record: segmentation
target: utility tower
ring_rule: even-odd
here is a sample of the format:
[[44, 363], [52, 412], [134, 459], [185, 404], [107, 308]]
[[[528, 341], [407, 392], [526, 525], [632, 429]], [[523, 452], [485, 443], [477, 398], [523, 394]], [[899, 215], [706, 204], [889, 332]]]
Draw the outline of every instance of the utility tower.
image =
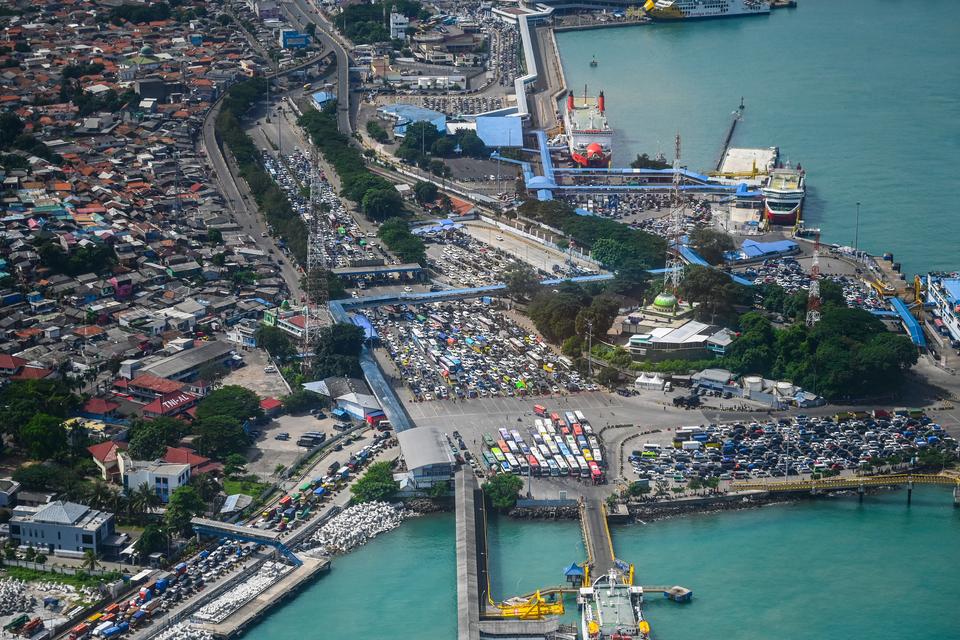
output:
[[820, 320], [821, 314], [821, 303], [819, 287], [819, 280], [821, 276], [819, 264], [820, 244], [820, 235], [818, 230], [815, 237], [814, 251], [810, 274], [811, 280], [808, 298], [806, 318], [806, 327], [811, 328]]
[[675, 295], [679, 290], [683, 277], [684, 264], [680, 256], [679, 248], [684, 225], [685, 209], [681, 191], [681, 174], [680, 170], [681, 140], [679, 132], [675, 139], [675, 156], [673, 164], [673, 198], [666, 261], [666, 289]]
[[307, 248], [307, 259], [305, 296], [303, 352], [305, 356], [301, 361], [305, 369], [309, 369], [320, 329], [325, 324], [326, 308], [329, 297], [323, 230], [325, 222], [321, 220], [323, 213], [321, 209], [321, 182], [319, 174], [319, 159], [316, 147], [312, 147], [311, 157], [310, 194]]

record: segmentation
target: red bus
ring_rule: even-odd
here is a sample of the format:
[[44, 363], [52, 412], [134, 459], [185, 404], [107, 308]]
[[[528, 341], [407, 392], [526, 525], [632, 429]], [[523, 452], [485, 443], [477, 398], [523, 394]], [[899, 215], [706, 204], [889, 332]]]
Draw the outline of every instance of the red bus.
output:
[[540, 405], [534, 405], [534, 412], [536, 415], [545, 417], [547, 415], [545, 406]]
[[526, 457], [532, 474], [537, 476], [541, 475], [541, 469], [540, 465], [535, 456], [529, 453]]
[[583, 435], [583, 430], [580, 424], [575, 422], [572, 426], [573, 432], [575, 436], [579, 436]]
[[289, 505], [292, 501], [292, 497], [289, 495], [285, 495], [279, 502], [280, 506], [285, 506]]
[[557, 426], [560, 424], [560, 417], [558, 413], [550, 413], [550, 418], [554, 425]]
[[598, 484], [602, 483], [603, 479], [603, 473], [599, 466], [596, 462], [591, 460], [588, 463], [590, 470], [591, 477], [594, 484]]

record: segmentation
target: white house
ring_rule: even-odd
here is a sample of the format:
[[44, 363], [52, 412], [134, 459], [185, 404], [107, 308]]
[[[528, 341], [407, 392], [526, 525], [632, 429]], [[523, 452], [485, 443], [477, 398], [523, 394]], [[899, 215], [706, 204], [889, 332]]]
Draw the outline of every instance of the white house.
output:
[[155, 491], [164, 503], [168, 502], [169, 498], [174, 490], [189, 483], [191, 475], [191, 468], [189, 464], [169, 463], [161, 461], [136, 461], [131, 459], [129, 455], [124, 452], [118, 452], [118, 461], [124, 492], [136, 491], [142, 484], [146, 484]]

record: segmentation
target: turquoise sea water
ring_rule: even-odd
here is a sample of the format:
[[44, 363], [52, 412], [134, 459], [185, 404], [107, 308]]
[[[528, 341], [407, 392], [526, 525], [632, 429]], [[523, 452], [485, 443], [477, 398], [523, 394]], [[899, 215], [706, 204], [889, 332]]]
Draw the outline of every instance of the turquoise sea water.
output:
[[[774, 11], [770, 16], [679, 24], [662, 24], [557, 34], [568, 85], [579, 93], [587, 83], [592, 96], [604, 89], [609, 120], [615, 131], [615, 163], [624, 167], [638, 153], [663, 153], [672, 160], [675, 133], [682, 134], [682, 161], [693, 169], [713, 169], [733, 111], [743, 95], [747, 111], [734, 136], [733, 146], [780, 147], [782, 157], [807, 169], [808, 191], [804, 215], [810, 225], [822, 228], [825, 241], [853, 245], [857, 201], [861, 201], [860, 247], [876, 253], [892, 250], [908, 274], [929, 269], [960, 270], [956, 197], [960, 183], [956, 166], [960, 145], [960, 4], [954, 0], [800, 0], [798, 9]], [[588, 66], [594, 54], [600, 65]]]
[[[904, 491], [869, 497], [861, 507], [853, 497], [681, 518], [651, 524], [614, 527], [613, 536], [618, 556], [637, 565], [639, 584], [683, 584], [696, 592], [691, 605], [676, 605], [651, 596], [645, 609], [657, 640], [849, 639], [890, 640], [960, 640], [960, 510], [952, 509], [949, 491], [923, 488], [914, 492], [913, 506], [906, 508]], [[282, 606], [246, 635], [253, 640], [304, 640], [308, 638], [344, 638], [452, 640], [456, 633], [454, 522], [452, 514], [416, 518], [349, 555], [335, 559], [333, 571]], [[529, 522], [495, 519], [490, 524], [491, 587], [497, 599], [562, 582], [562, 568], [584, 555], [577, 522]], [[569, 617], [576, 617], [575, 605], [569, 607]]]

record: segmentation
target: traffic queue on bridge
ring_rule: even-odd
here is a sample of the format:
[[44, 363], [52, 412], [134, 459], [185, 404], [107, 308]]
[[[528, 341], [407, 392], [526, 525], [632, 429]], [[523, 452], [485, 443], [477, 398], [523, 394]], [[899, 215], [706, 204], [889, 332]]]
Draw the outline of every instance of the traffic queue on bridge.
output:
[[760, 478], [809, 475], [814, 478], [841, 474], [846, 471], [867, 471], [886, 465], [908, 464], [921, 458], [925, 452], [957, 450], [957, 441], [923, 413], [904, 409], [892, 412], [880, 411], [858, 414], [844, 413], [833, 416], [784, 418], [759, 421], [676, 427], [671, 445], [649, 442], [632, 451], [628, 458], [638, 479], [685, 484], [694, 479], [741, 480]]

